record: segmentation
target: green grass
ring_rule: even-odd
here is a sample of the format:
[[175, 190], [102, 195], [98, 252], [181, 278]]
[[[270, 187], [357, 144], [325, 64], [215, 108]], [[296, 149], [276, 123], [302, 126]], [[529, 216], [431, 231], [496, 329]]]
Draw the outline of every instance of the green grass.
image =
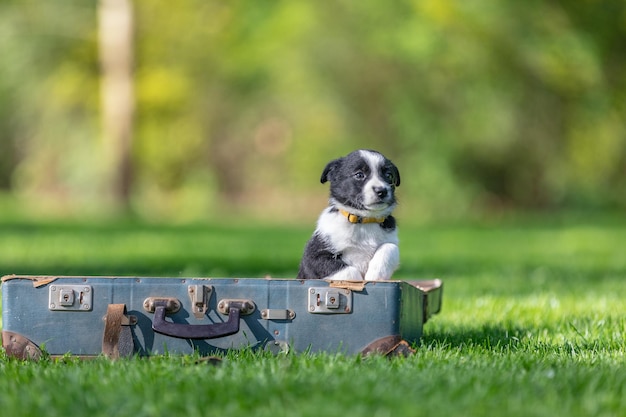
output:
[[[3, 415], [156, 416], [160, 415], [287, 416], [349, 415], [358, 416], [444, 415], [449, 416], [626, 416], [626, 219], [616, 217], [580, 218], [545, 218], [474, 224], [401, 226], [402, 267], [396, 278], [443, 278], [445, 287], [443, 311], [426, 324], [422, 344], [415, 355], [407, 358], [355, 357], [333, 354], [272, 355], [246, 351], [228, 353], [220, 366], [210, 366], [192, 357], [162, 357], [111, 362], [103, 359], [87, 362], [70, 359], [28, 363], [0, 357], [0, 407]], [[15, 221], [0, 222], [0, 273], [101, 275], [293, 277], [303, 247], [312, 227], [237, 225], [157, 226], [133, 223], [93, 224]]]

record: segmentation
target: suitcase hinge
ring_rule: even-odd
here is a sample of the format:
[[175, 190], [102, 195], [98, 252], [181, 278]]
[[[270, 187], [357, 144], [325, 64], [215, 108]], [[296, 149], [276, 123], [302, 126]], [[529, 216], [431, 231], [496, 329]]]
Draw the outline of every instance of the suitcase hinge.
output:
[[293, 320], [295, 317], [295, 312], [290, 309], [261, 309], [261, 318], [265, 320]]

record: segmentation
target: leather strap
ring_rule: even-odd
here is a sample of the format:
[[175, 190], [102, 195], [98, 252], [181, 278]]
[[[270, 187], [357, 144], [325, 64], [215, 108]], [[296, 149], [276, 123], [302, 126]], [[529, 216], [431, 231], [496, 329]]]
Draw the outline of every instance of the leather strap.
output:
[[107, 313], [105, 317], [105, 326], [102, 343], [102, 353], [106, 356], [112, 359], [116, 359], [123, 357], [130, 356], [134, 350], [134, 346], [129, 318], [126, 315], [126, 308], [125, 304], [110, 304], [107, 309]]

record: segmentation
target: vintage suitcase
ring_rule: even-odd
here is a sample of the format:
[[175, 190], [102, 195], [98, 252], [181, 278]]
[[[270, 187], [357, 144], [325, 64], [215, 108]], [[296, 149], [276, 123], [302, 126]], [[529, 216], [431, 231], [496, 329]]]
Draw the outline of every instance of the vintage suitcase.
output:
[[87, 277], [19, 276], [11, 275], [2, 278], [2, 343], [7, 355], [35, 359], [44, 354], [55, 356], [69, 354], [89, 357], [103, 354], [112, 357], [136, 355], [146, 356], [165, 353], [186, 354], [197, 352], [206, 355], [234, 348], [270, 349], [276, 351], [326, 351], [348, 353], [391, 352], [402, 340], [411, 344], [420, 340], [424, 323], [441, 308], [442, 285], [439, 280], [423, 281], [328, 282], [323, 280], [202, 278]]

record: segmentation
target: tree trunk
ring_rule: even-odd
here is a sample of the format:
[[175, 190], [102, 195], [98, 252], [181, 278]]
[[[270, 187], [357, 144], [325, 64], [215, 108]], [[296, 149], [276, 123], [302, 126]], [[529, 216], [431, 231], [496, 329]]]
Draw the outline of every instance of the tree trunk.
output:
[[111, 192], [116, 202], [126, 209], [129, 208], [129, 204], [132, 181], [132, 141], [134, 110], [135, 104], [133, 81], [133, 12], [130, 0], [99, 0], [98, 14], [99, 26], [99, 51], [101, 67], [101, 91], [102, 125], [104, 153]]

